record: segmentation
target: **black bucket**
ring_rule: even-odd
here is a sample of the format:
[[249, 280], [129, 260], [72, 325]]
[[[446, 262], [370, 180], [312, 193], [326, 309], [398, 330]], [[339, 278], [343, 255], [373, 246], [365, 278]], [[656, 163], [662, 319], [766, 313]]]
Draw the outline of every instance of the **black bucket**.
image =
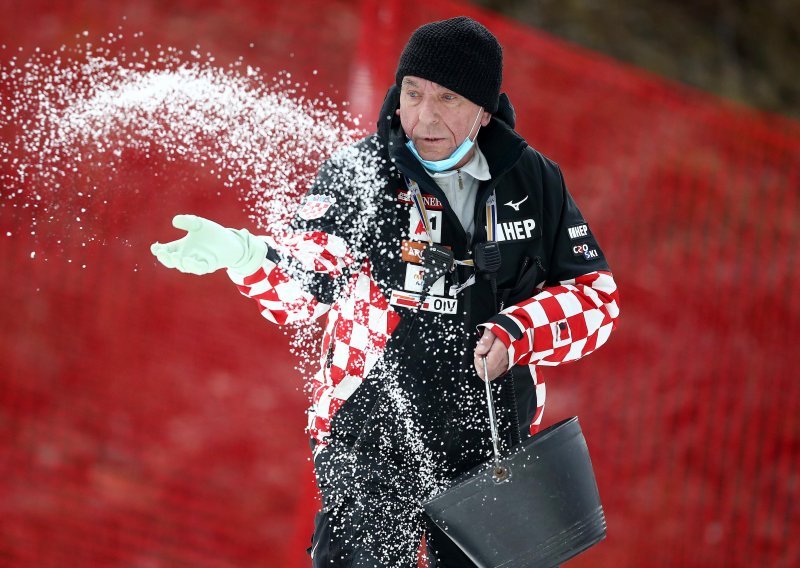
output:
[[573, 417], [552, 426], [525, 440], [513, 449], [509, 456], [501, 459], [499, 471], [492, 461], [468, 472], [451, 487], [425, 503], [423, 508], [436, 525], [441, 529], [481, 568], [553, 567], [577, 555], [606, 537], [606, 523], [586, 443], [577, 418]]

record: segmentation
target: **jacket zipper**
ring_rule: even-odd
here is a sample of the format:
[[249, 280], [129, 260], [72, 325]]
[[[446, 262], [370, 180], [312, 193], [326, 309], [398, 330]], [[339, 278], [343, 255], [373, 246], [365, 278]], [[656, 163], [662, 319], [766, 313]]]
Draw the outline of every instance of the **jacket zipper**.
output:
[[[463, 302], [464, 334], [463, 349], [464, 355], [461, 364], [459, 365], [461, 378], [462, 382], [465, 378], [464, 375], [465, 369], [469, 367], [468, 363], [469, 359], [470, 329], [471, 286], [469, 286], [463, 291], [464, 295]], [[472, 236], [470, 232], [466, 232], [466, 253], [468, 257], [472, 256], [471, 246]]]
[[[510, 294], [512, 290], [516, 288], [519, 284], [530, 262], [530, 257], [526, 256], [523, 260], [519, 271], [516, 279], [512, 287], [506, 289], [501, 299], [498, 311], [499, 312], [503, 310]], [[539, 257], [536, 257], [536, 263], [541, 267]]]

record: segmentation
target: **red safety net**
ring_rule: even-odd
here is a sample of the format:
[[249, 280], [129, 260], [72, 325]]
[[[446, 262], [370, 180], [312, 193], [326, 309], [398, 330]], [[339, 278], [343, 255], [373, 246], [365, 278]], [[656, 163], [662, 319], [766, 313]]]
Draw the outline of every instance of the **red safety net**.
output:
[[[576, 566], [795, 566], [800, 564], [800, 418], [800, 398], [795, 341], [800, 337], [800, 295], [798, 291], [800, 125], [776, 116], [766, 116], [664, 80], [470, 6], [443, 1], [305, 0], [285, 4], [245, 0], [218, 3], [195, 0], [59, 3], [6, 1], [0, 26], [2, 61], [57, 49], [87, 29], [86, 41], [123, 28], [125, 45], [174, 46], [189, 52], [198, 44], [223, 66], [239, 57], [268, 76], [283, 70], [373, 122], [402, 46], [412, 30], [426, 21], [467, 13], [486, 24], [505, 46], [505, 89], [516, 107], [519, 132], [562, 166], [568, 184], [606, 252], [621, 290], [621, 324], [606, 347], [581, 362], [549, 371], [545, 425], [578, 414], [591, 451], [608, 522], [608, 539], [569, 564]], [[285, 336], [262, 318], [221, 274], [198, 278], [163, 269], [149, 254], [150, 242], [175, 238], [168, 221], [177, 212], [192, 212], [238, 228], [249, 224], [241, 202], [204, 166], [128, 150], [116, 171], [88, 172], [107, 186], [99, 192], [108, 203], [80, 223], [59, 223], [81, 215], [80, 183], [64, 178], [54, 220], [31, 228], [32, 210], [13, 207], [5, 185], [0, 210], [0, 333], [0, 566], [304, 566], [316, 502], [305, 432], [306, 396]], [[98, 239], [87, 243], [79, 226], [89, 226]], [[13, 156], [2, 156], [2, 172], [14, 169]], [[22, 124], [1, 133], [6, 140], [18, 134]]]

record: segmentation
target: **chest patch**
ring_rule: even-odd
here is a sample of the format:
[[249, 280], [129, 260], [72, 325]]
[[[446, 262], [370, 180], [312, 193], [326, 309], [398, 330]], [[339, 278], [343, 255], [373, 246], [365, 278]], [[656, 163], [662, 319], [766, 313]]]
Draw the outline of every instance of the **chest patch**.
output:
[[[409, 220], [409, 239], [418, 241], [423, 240], [427, 240], [425, 226], [415, 207], [411, 206]], [[431, 237], [434, 243], [441, 243], [442, 211], [430, 210], [427, 214], [431, 230]]]
[[408, 292], [393, 290], [390, 299], [390, 304], [392, 305], [410, 308], [416, 308], [419, 306], [421, 310], [453, 315], [458, 313], [458, 300], [454, 298], [450, 298], [433, 296], [428, 296], [424, 301], [420, 307], [419, 305], [420, 295]]
[[403, 240], [401, 246], [402, 259], [403, 261], [415, 264], [421, 264], [421, 258], [422, 252], [425, 248], [425, 243], [418, 241]]
[[[423, 193], [421, 196], [426, 209], [442, 210], [443, 208], [442, 202], [435, 196]], [[405, 188], [398, 190], [398, 201], [402, 203], [412, 205], [413, 201], [411, 197], [411, 192]]]
[[529, 240], [538, 237], [541, 232], [533, 218], [527, 218], [526, 219], [498, 222], [497, 227], [496, 239], [498, 242], [511, 241], [520, 241]]
[[[422, 265], [407, 264], [404, 285], [405, 291], [422, 292], [424, 287], [424, 275], [425, 269]], [[445, 277], [443, 274], [432, 286], [429, 292], [432, 295], [444, 295]]]

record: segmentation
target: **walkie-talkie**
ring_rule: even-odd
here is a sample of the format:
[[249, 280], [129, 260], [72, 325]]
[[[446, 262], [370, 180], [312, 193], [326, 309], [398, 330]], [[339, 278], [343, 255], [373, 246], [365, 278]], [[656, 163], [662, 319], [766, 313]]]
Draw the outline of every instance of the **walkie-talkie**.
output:
[[496, 241], [477, 243], [479, 244], [475, 245], [473, 255], [476, 272], [483, 275], [483, 278], [489, 279], [496, 302], [497, 291], [497, 274], [501, 266], [501, 257], [499, 245]]
[[483, 242], [476, 245], [474, 249], [474, 261], [477, 272], [484, 274], [486, 278], [490, 278], [492, 274], [496, 274], [499, 270], [501, 266], [501, 256], [498, 242], [492, 241], [490, 242]]

